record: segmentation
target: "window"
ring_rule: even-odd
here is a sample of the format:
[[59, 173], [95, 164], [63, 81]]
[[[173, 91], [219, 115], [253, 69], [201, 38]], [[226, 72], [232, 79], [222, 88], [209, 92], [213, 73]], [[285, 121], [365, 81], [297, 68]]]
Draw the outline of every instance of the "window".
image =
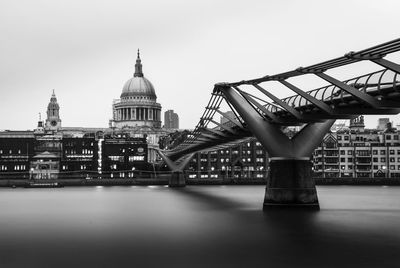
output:
[[352, 157], [348, 157], [350, 158], [347, 158], [348, 162], [353, 162], [353, 158]]
[[[140, 156], [134, 155], [136, 156], [129, 156], [129, 162], [140, 161], [144, 161], [145, 156], [144, 158], [144, 156]], [[207, 159], [201, 159], [202, 162], [205, 162], [202, 160], [206, 160], [207, 162]]]
[[379, 166], [377, 165], [373, 165], [373, 169], [379, 169]]
[[378, 162], [378, 158], [373, 158], [373, 162]]
[[344, 140], [349, 140], [349, 136], [344, 136]]
[[389, 160], [391, 162], [395, 162], [395, 158], [394, 157], [390, 157]]
[[25, 170], [25, 165], [15, 165], [14, 168], [14, 170]]
[[386, 135], [386, 140], [391, 140], [391, 135]]
[[348, 155], [352, 155], [353, 151], [352, 150], [348, 150]]
[[342, 136], [339, 135], [337, 138], [337, 140], [342, 140]]
[[395, 165], [390, 165], [390, 170], [395, 170]]
[[375, 155], [379, 154], [378, 153], [378, 150], [374, 150], [371, 152]]
[[340, 150], [340, 155], [345, 155], [345, 151], [344, 150]]
[[395, 154], [395, 150], [391, 150], [390, 149], [389, 154], [393, 155], [391, 154]]
[[384, 157], [382, 157], [381, 160], [381, 162], [386, 162], [386, 158]]
[[384, 150], [380, 150], [380, 155], [385, 155], [386, 153], [386, 151]]
[[340, 162], [345, 162], [345, 158], [340, 158]]
[[348, 165], [348, 169], [351, 170], [353, 169], [353, 165]]
[[113, 161], [125, 162], [124, 161], [124, 157], [122, 156], [109, 156], [108, 158]]

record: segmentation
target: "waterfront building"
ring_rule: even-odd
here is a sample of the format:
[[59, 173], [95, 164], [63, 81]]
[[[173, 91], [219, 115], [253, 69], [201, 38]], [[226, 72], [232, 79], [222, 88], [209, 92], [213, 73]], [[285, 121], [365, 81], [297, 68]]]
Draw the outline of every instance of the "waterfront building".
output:
[[29, 178], [29, 172], [31, 160], [34, 155], [34, 143], [35, 139], [33, 133], [28, 131], [2, 131], [0, 134], [0, 178], [2, 179], [25, 178]]
[[172, 110], [167, 110], [164, 114], [164, 128], [169, 129], [179, 129], [179, 117], [177, 113], [173, 113], [175, 112]]
[[400, 177], [400, 149], [399, 132], [388, 123], [384, 131], [379, 131], [376, 129], [363, 129], [363, 117], [351, 120], [349, 129], [332, 133], [328, 133], [319, 147], [313, 152], [314, 173], [316, 177], [329, 178], [349, 177], [358, 178], [363, 178], [386, 177], [391, 178]]
[[268, 154], [259, 142], [254, 138], [252, 138], [247, 141], [232, 147], [227, 148], [204, 153], [196, 153], [190, 162], [187, 168], [188, 177], [194, 179], [223, 179], [230, 180], [245, 179], [249, 180], [254, 179], [262, 179], [267, 177], [268, 167]]
[[131, 138], [127, 136], [122, 136], [124, 137], [106, 139], [101, 142], [101, 159], [102, 166], [101, 168], [103, 176], [113, 178], [131, 178], [139, 176], [137, 175], [145, 176], [146, 171], [151, 171], [148, 161], [148, 150], [146, 138]]
[[63, 178], [74, 177], [86, 177], [95, 175], [98, 170], [99, 162], [98, 164], [99, 156], [98, 139], [94, 136], [90, 135], [86, 135], [82, 137], [75, 137], [68, 135], [64, 134], [61, 141], [62, 145], [62, 151], [60, 167], [60, 173]]

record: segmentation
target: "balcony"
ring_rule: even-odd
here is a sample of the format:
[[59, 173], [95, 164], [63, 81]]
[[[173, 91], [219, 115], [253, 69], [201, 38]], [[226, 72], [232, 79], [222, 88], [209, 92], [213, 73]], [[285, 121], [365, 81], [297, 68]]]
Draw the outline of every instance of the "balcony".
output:
[[361, 159], [361, 161], [357, 159], [356, 158], [356, 162], [354, 162], [358, 165], [370, 165], [373, 163], [370, 161], [362, 161]]
[[361, 168], [357, 167], [359, 168], [356, 168], [356, 172], [360, 172], [369, 173], [373, 170], [369, 169], [367, 169]]
[[336, 172], [334, 173], [339, 172], [340, 172], [339, 168], [335, 169], [337, 168], [328, 168], [324, 169], [324, 172]]

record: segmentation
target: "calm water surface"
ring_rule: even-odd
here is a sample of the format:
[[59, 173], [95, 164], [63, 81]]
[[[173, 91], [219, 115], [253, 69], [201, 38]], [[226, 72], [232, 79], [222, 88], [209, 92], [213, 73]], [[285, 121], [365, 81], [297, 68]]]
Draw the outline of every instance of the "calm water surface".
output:
[[0, 189], [0, 267], [400, 267], [400, 187], [352, 186], [330, 186], [318, 187], [321, 210], [317, 212], [262, 212], [264, 186], [189, 186], [183, 189], [173, 189], [161, 186], [129, 186], [125, 187], [84, 187], [52, 189]]

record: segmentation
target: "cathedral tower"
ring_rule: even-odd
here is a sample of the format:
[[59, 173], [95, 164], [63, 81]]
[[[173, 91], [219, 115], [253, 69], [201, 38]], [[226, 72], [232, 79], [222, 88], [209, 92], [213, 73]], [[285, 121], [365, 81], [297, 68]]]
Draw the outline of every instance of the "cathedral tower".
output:
[[55, 131], [59, 130], [61, 127], [61, 121], [59, 113], [59, 109], [60, 109], [58, 102], [57, 104], [57, 99], [54, 91], [54, 89], [49, 103], [47, 109], [47, 117], [45, 127], [46, 130], [50, 130]]
[[148, 79], [144, 77], [139, 50], [138, 49], [134, 75], [127, 81], [123, 87], [120, 99], [115, 101], [113, 104], [113, 116], [112, 123], [117, 129], [128, 128], [140, 128], [161, 129], [161, 104], [157, 103], [157, 98], [154, 87]]

